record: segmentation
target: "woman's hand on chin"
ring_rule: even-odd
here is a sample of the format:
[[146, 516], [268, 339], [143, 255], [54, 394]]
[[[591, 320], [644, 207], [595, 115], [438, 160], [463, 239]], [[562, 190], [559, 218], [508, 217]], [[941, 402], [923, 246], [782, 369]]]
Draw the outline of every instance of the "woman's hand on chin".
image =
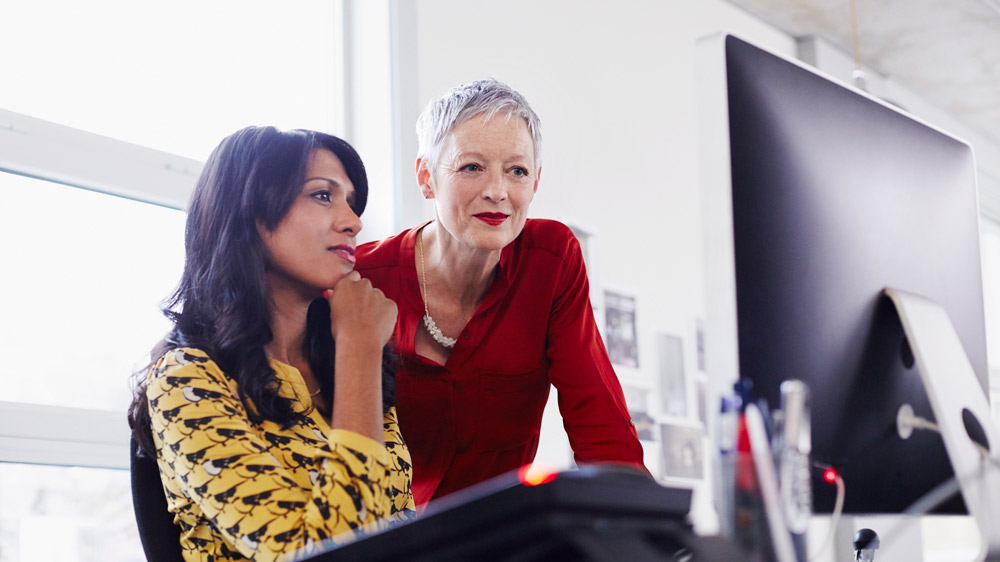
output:
[[336, 342], [346, 338], [359, 345], [369, 342], [380, 348], [388, 342], [393, 332], [397, 316], [397, 305], [384, 295], [382, 291], [374, 287], [367, 279], [363, 279], [357, 271], [353, 271], [337, 282], [333, 289], [323, 292], [330, 305], [331, 333]]

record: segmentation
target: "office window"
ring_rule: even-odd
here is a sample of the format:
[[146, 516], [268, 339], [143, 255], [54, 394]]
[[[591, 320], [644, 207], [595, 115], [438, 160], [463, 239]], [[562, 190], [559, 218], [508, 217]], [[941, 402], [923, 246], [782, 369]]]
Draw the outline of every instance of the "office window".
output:
[[183, 265], [183, 237], [185, 216], [182, 211], [22, 176], [0, 173], [0, 261], [6, 270], [0, 300], [5, 319], [0, 325], [0, 348], [5, 384], [0, 385], [0, 400], [4, 401], [124, 411], [129, 403], [128, 374], [145, 360], [144, 355], [166, 332], [170, 325], [158, 310], [158, 302], [169, 294], [178, 281]]
[[142, 562], [144, 558], [132, 514], [129, 476], [127, 471], [119, 470], [0, 463], [0, 562], [38, 562], [56, 560], [67, 562]]
[[125, 409], [130, 399], [129, 374], [146, 361], [146, 353], [169, 327], [158, 306], [178, 282], [183, 263], [184, 207], [203, 160], [224, 136], [249, 124], [343, 132], [343, 10], [339, 0], [303, 0], [292, 3], [251, 0], [136, 2], [125, 0], [34, 0], [30, 2], [0, 2], [0, 52], [18, 55], [0, 58], [0, 189], [0, 259], [4, 265], [0, 296], [0, 426], [0, 562], [143, 560], [130, 503]]
[[342, 43], [340, 2], [325, 0], [274, 2], [270, 0], [174, 0], [170, 2], [136, 2], [132, 0], [32, 0], [0, 3], [0, 21], [5, 22], [0, 37], [0, 52], [9, 54], [0, 63], [4, 83], [0, 91], [0, 108], [202, 161], [223, 136], [246, 125], [275, 125], [283, 128], [304, 127], [335, 132], [340, 130]]

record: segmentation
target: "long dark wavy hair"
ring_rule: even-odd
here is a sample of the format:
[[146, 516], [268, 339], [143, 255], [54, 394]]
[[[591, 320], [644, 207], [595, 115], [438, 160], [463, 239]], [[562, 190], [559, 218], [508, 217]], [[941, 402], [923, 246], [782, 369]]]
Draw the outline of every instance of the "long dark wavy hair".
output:
[[[144, 452], [155, 457], [146, 392], [147, 373], [164, 353], [181, 346], [204, 350], [228, 377], [237, 382], [242, 402], [254, 404], [255, 408], [245, 408], [254, 423], [268, 419], [288, 426], [296, 417], [291, 400], [278, 396], [278, 382], [264, 349], [272, 339], [272, 317], [265, 273], [268, 256], [257, 225], [274, 231], [301, 192], [309, 158], [316, 149], [328, 149], [339, 158], [355, 190], [354, 211], [359, 217], [365, 209], [368, 191], [367, 175], [359, 155], [348, 143], [332, 135], [306, 130], [281, 131], [273, 127], [247, 127], [225, 138], [211, 154], [196, 185], [189, 205], [185, 233], [185, 265], [179, 285], [163, 305], [163, 312], [173, 323], [173, 328], [153, 350], [150, 364], [133, 375], [134, 396], [127, 415], [134, 437]], [[327, 300], [318, 297], [309, 307], [304, 351], [327, 404], [333, 405], [335, 345], [330, 330], [330, 310]], [[394, 403], [394, 355], [388, 345], [383, 352], [383, 405], [386, 410]]]

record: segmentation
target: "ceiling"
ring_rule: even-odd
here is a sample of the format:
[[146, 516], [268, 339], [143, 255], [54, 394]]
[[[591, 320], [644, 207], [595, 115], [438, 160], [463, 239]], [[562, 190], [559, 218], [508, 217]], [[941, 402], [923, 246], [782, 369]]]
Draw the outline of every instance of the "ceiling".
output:
[[[1000, 0], [855, 0], [858, 36], [858, 51], [863, 64], [919, 94], [927, 101], [947, 111], [974, 130], [1000, 144]], [[848, 53], [853, 53], [850, 0], [727, 0], [733, 4], [794, 37], [819, 36]]]

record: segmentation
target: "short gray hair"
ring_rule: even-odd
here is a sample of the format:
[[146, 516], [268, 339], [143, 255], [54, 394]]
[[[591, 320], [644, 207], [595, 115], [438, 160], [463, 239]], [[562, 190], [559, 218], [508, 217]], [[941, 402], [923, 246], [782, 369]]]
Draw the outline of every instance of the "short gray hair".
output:
[[502, 82], [491, 77], [461, 85], [450, 90], [438, 98], [431, 101], [417, 120], [416, 129], [419, 144], [417, 156], [423, 160], [428, 169], [432, 171], [436, 168], [444, 141], [449, 133], [458, 125], [476, 116], [483, 115], [484, 121], [503, 111], [508, 121], [514, 116], [524, 119], [533, 141], [535, 165], [537, 169], [541, 164], [541, 139], [540, 120], [523, 96]]

